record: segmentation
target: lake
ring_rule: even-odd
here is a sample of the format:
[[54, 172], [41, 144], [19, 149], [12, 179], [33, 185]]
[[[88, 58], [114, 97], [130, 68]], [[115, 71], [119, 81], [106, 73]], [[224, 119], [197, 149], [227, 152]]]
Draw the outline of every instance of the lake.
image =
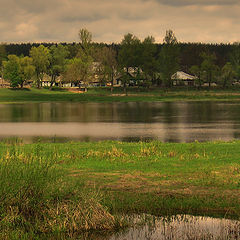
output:
[[13, 104], [0, 104], [0, 139], [15, 137], [19, 137], [26, 141], [33, 141], [39, 138], [52, 141], [79, 140], [83, 141], [98, 140], [115, 140], [132, 141], [156, 139], [165, 142], [190, 142], [195, 141], [226, 140], [240, 139], [240, 102], [136, 102], [122, 103], [118, 102], [110, 103], [63, 103], [35, 103]]

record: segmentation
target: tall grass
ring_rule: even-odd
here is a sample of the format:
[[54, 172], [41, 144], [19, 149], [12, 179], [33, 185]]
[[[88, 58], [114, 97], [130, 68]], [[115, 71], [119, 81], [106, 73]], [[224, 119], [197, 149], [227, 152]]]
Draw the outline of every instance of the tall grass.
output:
[[57, 163], [56, 152], [45, 152], [42, 146], [37, 144], [29, 151], [23, 150], [23, 148], [13, 145], [8, 147], [1, 153], [0, 164], [0, 239], [30, 239], [33, 235], [35, 240], [37, 235], [63, 233], [71, 237], [74, 233], [89, 230], [113, 229], [116, 225], [117, 220], [100, 204], [101, 194], [94, 190], [87, 190], [81, 182], [77, 181], [69, 181], [68, 177], [63, 170], [61, 170]]

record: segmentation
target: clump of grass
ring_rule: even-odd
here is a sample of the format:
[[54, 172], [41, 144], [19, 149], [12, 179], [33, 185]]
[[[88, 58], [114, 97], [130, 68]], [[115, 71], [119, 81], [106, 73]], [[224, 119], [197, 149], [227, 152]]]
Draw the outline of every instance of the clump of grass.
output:
[[[58, 158], [55, 152], [51, 154], [43, 153], [42, 146], [35, 144], [32, 152], [28, 152], [20, 147], [14, 145], [8, 148], [2, 155], [0, 159], [0, 230], [2, 239], [9, 239], [11, 234], [15, 234], [15, 236], [22, 236], [26, 233], [40, 234], [46, 234], [59, 232], [63, 232], [70, 236], [75, 232], [91, 230], [113, 229], [118, 225], [117, 221], [108, 211], [105, 207], [100, 204], [101, 198], [100, 193], [92, 190], [90, 193], [81, 183], [72, 181], [68, 183], [67, 175], [57, 164]], [[25, 239], [32, 239], [28, 237]]]
[[168, 154], [169, 157], [174, 157], [178, 154], [174, 151], [170, 151]]
[[144, 156], [142, 157], [149, 156], [162, 156], [162, 149], [160, 147], [159, 142], [157, 142], [153, 141], [153, 142], [146, 143], [140, 142], [141, 146], [140, 151], [140, 156]]
[[111, 159], [124, 157], [128, 156], [128, 154], [124, 152], [121, 148], [118, 148], [114, 146], [112, 146], [111, 150], [97, 151], [91, 150], [87, 153], [87, 157], [94, 157], [106, 159]]
[[59, 202], [54, 206], [50, 206], [47, 210], [46, 208], [44, 226], [42, 226], [42, 231], [53, 232], [64, 232], [71, 233], [84, 231], [91, 230], [111, 230], [115, 228], [116, 222], [114, 217], [108, 212], [106, 208], [99, 203], [98, 198], [92, 198], [94, 197], [86, 198], [86, 195], [85, 198], [77, 201], [68, 200]]

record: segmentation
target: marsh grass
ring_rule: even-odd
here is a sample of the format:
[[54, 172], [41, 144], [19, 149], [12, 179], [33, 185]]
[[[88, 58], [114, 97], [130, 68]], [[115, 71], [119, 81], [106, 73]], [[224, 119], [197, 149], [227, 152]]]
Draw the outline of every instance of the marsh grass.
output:
[[110, 230], [117, 227], [119, 223], [100, 202], [102, 197], [101, 193], [95, 189], [88, 190], [80, 180], [71, 181], [65, 171], [59, 166], [59, 155], [56, 149], [52, 151], [45, 151], [45, 147], [40, 144], [36, 144], [27, 150], [20, 145], [7, 145], [1, 152], [0, 163], [0, 239], [23, 239], [24, 235], [28, 239], [34, 238], [39, 235], [63, 233], [67, 236], [70, 236], [77, 232], [93, 230]]

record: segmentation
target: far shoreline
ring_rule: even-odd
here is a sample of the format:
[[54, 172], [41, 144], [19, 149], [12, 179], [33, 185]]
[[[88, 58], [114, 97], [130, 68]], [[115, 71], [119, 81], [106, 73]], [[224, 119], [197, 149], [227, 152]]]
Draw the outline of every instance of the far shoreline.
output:
[[229, 89], [225, 90], [221, 89], [208, 89], [200, 90], [184, 88], [174, 88], [166, 90], [159, 88], [147, 89], [129, 88], [126, 93], [120, 88], [115, 88], [113, 92], [110, 91], [110, 88], [89, 88], [87, 93], [83, 93], [75, 92], [65, 89], [57, 88], [53, 90], [45, 89], [44, 88], [40, 89], [33, 88], [19, 89], [2, 88], [0, 91], [0, 104], [15, 103], [25, 103], [48, 102], [159, 102], [190, 101], [221, 101], [225, 102], [234, 101], [240, 101], [240, 93], [239, 89]]

